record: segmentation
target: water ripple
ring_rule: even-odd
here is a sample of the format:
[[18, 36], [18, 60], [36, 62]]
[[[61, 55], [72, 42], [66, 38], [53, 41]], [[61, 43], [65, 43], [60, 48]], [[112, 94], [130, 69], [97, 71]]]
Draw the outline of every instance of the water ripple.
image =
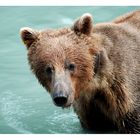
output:
[[24, 101], [23, 100], [20, 96], [18, 96], [13, 93], [9, 91], [6, 91], [1, 94], [0, 95], [0, 100], [1, 98], [0, 102], [1, 108], [0, 107], [1, 111], [1, 114], [6, 122], [7, 122], [8, 125], [16, 130], [18, 131], [16, 132], [23, 133], [32, 133], [26, 129], [27, 127], [21, 120], [22, 116], [25, 116], [25, 112], [22, 109], [20, 103]]

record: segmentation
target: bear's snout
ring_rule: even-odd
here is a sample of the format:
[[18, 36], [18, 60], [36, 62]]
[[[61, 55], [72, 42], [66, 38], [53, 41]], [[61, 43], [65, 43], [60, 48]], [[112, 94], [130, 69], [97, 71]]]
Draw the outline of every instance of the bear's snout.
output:
[[64, 73], [56, 73], [53, 80], [52, 81], [51, 91], [50, 91], [52, 99], [55, 105], [59, 107], [67, 107], [71, 106], [71, 105], [73, 102], [74, 97], [73, 96], [73, 92], [72, 87], [70, 81], [69, 75], [67, 75]]
[[68, 98], [69, 97], [62, 93], [53, 93], [52, 96], [53, 100], [55, 104], [56, 105], [60, 107], [62, 107], [66, 105]]

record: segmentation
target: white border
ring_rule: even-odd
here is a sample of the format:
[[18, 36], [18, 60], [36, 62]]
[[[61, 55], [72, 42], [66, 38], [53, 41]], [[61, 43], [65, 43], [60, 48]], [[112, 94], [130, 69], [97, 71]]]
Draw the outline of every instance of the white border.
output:
[[0, 5], [3, 6], [139, 6], [140, 4], [140, 0], [0, 0]]
[[62, 139], [67, 140], [118, 140], [125, 139], [129, 140], [133, 139], [135, 140], [139, 140], [139, 135], [131, 135], [127, 134], [126, 136], [126, 134], [122, 135], [123, 134], [119, 135], [121, 134], [116, 135], [110, 134], [104, 135], [106, 134], [90, 134], [84, 135], [72, 134], [74, 135], [68, 134], [51, 134], [47, 135], [37, 134], [27, 134], [21, 135], [10, 134], [6, 135], [0, 135], [0, 138], [3, 140], [10, 140], [8, 139], [17, 140], [27, 140], [25, 139], [34, 140], [64, 140]]

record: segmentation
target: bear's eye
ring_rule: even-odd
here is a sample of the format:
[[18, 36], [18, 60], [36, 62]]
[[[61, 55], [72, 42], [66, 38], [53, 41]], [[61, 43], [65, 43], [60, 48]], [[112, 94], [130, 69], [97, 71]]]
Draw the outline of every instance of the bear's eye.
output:
[[72, 63], [68, 65], [68, 70], [73, 71], [74, 71], [76, 66], [74, 66], [76, 65]]
[[45, 71], [48, 76], [51, 76], [53, 72], [53, 67], [49, 66], [47, 66]]

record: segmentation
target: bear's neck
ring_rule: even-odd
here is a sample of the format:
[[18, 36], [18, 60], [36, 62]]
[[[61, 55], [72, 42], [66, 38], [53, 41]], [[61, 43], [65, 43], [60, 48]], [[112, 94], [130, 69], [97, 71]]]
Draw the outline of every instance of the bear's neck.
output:
[[89, 130], [93, 130], [101, 133], [105, 133], [115, 131], [117, 131], [117, 127], [113, 121], [105, 115], [103, 110], [102, 110], [100, 105], [98, 104], [100, 104], [103, 106], [101, 107], [106, 106], [106, 99], [103, 95], [102, 91], [95, 91], [97, 92], [95, 96], [91, 97], [90, 101], [89, 99], [88, 101], [87, 98], [83, 96], [80, 96], [74, 104], [74, 109], [78, 116], [80, 120], [82, 126], [87, 129]]

